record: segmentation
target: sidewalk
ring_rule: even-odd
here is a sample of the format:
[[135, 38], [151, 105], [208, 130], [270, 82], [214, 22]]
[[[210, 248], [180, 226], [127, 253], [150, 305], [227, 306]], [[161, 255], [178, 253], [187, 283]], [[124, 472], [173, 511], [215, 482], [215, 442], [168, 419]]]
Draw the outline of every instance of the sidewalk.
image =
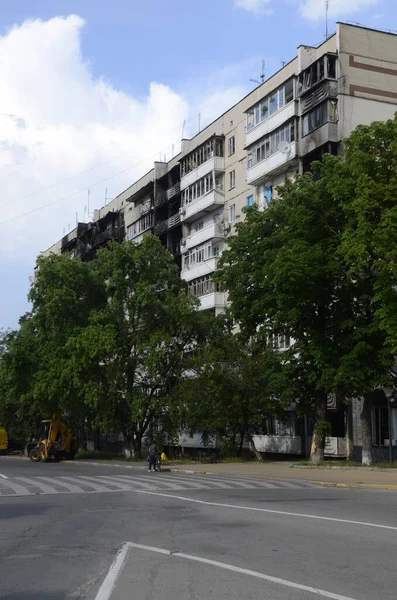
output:
[[[384, 469], [380, 470], [368, 468], [346, 467], [302, 467], [296, 463], [285, 462], [245, 463], [190, 464], [182, 465], [175, 465], [171, 463], [163, 463], [162, 470], [190, 474], [222, 475], [226, 476], [270, 478], [307, 481], [318, 483], [323, 485], [339, 487], [365, 487], [369, 488], [397, 490], [397, 469]], [[81, 459], [74, 464], [90, 464], [100, 466], [113, 466], [117, 468], [136, 469], [147, 469], [143, 463], [118, 463], [111, 461], [92, 461]]]

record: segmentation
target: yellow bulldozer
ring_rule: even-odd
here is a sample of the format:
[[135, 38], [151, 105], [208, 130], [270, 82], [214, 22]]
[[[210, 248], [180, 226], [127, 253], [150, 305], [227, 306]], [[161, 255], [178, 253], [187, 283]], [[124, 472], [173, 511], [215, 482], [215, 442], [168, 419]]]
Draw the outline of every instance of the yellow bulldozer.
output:
[[67, 424], [62, 419], [61, 411], [56, 411], [51, 420], [43, 420], [40, 424], [35, 438], [27, 444], [25, 452], [32, 462], [39, 462], [40, 460], [49, 461], [51, 460], [57, 462], [64, 459], [69, 460], [73, 460], [78, 450], [78, 445], [77, 440], [73, 438], [72, 434]]

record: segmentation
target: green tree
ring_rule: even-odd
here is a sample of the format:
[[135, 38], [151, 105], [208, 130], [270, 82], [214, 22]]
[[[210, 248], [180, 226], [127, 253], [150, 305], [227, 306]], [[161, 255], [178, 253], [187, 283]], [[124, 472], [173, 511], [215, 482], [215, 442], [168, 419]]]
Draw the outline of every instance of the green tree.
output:
[[89, 263], [75, 260], [69, 255], [51, 255], [50, 257], [38, 259], [36, 273], [29, 295], [32, 305], [30, 325], [34, 333], [36, 362], [36, 368], [31, 383], [32, 400], [45, 418], [58, 409], [67, 414], [71, 425], [76, 429], [83, 426], [90, 417], [90, 411], [85, 401], [85, 388], [93, 378], [93, 374], [75, 351], [84, 329], [88, 326], [93, 310], [107, 302], [103, 283]]
[[272, 351], [260, 339], [252, 337], [248, 339], [240, 333], [232, 334], [221, 317], [212, 329], [206, 343], [198, 347], [189, 361], [179, 390], [183, 403], [184, 410], [183, 421], [184, 427], [191, 431], [203, 431], [203, 441], [214, 436], [228, 442], [229, 447], [234, 447], [237, 455], [241, 455], [244, 440], [248, 439], [252, 450], [258, 459], [263, 460], [254, 443], [253, 434], [266, 432], [266, 418], [277, 416], [282, 418], [284, 406], [280, 397], [275, 394], [275, 385], [280, 367], [280, 357]]
[[[261, 328], [269, 332], [286, 332], [296, 341], [292, 352], [293, 361], [299, 365], [300, 385], [310, 395], [305, 400], [306, 405], [313, 405], [316, 415], [310, 459], [317, 462], [323, 459], [327, 416], [327, 394], [335, 392], [345, 397], [356, 395], [368, 397], [377, 388], [389, 380], [392, 356], [380, 329], [371, 303], [373, 296], [372, 282], [364, 278], [353, 277], [343, 254], [342, 240], [347, 226], [346, 201], [338, 198], [335, 185], [343, 186], [341, 171], [342, 159], [326, 155], [323, 163], [314, 164], [314, 174], [304, 174], [278, 188], [278, 197], [266, 211], [260, 212], [254, 208], [248, 210], [246, 220], [237, 226], [237, 235], [230, 239], [230, 249], [223, 254], [219, 265], [218, 278], [228, 292], [233, 316], [245, 332], [252, 333]], [[295, 387], [292, 383], [291, 395]]]
[[34, 431], [41, 414], [34, 400], [33, 392], [35, 376], [38, 368], [37, 355], [37, 345], [30, 317], [27, 315], [20, 320], [20, 330], [3, 332], [0, 338], [0, 422], [7, 430], [10, 439], [22, 441], [27, 438]]
[[104, 431], [111, 432], [121, 431], [132, 454], [140, 457], [143, 437], [155, 419], [161, 425], [170, 424], [169, 398], [183, 369], [183, 360], [186, 349], [195, 342], [200, 330], [196, 302], [188, 293], [172, 257], [155, 236], [147, 236], [139, 246], [131, 243], [113, 244], [98, 253], [97, 259], [90, 264], [95, 280], [102, 281], [106, 299], [91, 311], [89, 323], [70, 344], [73, 348], [73, 352], [91, 375], [87, 380], [84, 390], [86, 401], [96, 413], [98, 423]]

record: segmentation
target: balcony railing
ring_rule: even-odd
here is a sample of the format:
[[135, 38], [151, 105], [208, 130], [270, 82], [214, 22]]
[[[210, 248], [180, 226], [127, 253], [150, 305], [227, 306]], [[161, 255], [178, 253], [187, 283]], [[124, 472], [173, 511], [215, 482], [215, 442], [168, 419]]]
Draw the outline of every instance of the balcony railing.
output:
[[167, 202], [168, 200], [167, 191], [156, 194], [156, 196], [154, 202], [155, 207], [157, 208], [161, 206]]
[[181, 220], [181, 217], [179, 213], [176, 213], [176, 214], [168, 218], [167, 220], [161, 221], [155, 225], [154, 231], [155, 235], [161, 235], [166, 232], [166, 231], [175, 227], [180, 224]]
[[180, 181], [173, 186], [167, 190], [162, 192], [160, 192], [156, 195], [154, 203], [155, 207], [157, 208], [163, 205], [170, 199], [174, 197], [180, 193]]
[[167, 198], [170, 199], [180, 193], [180, 182], [179, 182], [167, 190]]
[[338, 85], [336, 81], [327, 81], [321, 85], [311, 94], [301, 99], [301, 112], [303, 113], [316, 106], [328, 98], [335, 98], [338, 93]]
[[206, 241], [212, 239], [223, 239], [225, 235], [225, 223], [217, 223], [213, 222], [208, 225], [197, 231], [192, 232], [190, 235], [182, 239], [182, 245], [185, 251]]

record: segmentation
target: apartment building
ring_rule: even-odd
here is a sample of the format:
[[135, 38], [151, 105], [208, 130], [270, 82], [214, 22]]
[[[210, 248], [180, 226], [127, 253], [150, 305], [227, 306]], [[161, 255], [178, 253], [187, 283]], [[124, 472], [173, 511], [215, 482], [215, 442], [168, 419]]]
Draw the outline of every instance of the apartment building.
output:
[[[285, 181], [309, 170], [313, 160], [319, 160], [324, 153], [340, 154], [342, 142], [357, 125], [392, 118], [397, 108], [397, 35], [339, 22], [334, 34], [317, 47], [301, 45], [295, 58], [192, 138], [182, 140], [180, 154], [168, 162], [156, 162], [151, 170], [106, 206], [95, 212], [93, 224], [82, 223], [45, 253], [71, 251], [88, 260], [99, 246], [111, 238], [126, 238], [138, 244], [146, 234], [156, 234], [175, 257], [191, 293], [199, 298], [201, 309], [218, 314], [224, 310], [227, 300], [224, 293], [212, 280], [218, 261], [236, 224], [244, 218], [244, 208], [255, 204], [263, 211], [277, 195], [277, 187]], [[259, 450], [298, 454], [305, 445], [310, 432], [291, 413], [291, 427], [275, 422], [269, 424], [269, 432], [278, 432], [256, 440]], [[345, 453], [344, 434], [346, 427], [345, 409], [332, 405], [333, 436], [328, 440], [328, 454], [335, 456]], [[273, 346], [280, 349], [287, 348], [291, 342], [288, 337], [272, 339]], [[375, 426], [380, 455], [386, 445], [386, 437]], [[380, 423], [384, 416], [383, 407], [374, 407], [374, 423]], [[357, 422], [354, 429], [355, 443], [359, 448], [361, 434]], [[396, 426], [393, 438], [397, 438], [397, 417]]]

